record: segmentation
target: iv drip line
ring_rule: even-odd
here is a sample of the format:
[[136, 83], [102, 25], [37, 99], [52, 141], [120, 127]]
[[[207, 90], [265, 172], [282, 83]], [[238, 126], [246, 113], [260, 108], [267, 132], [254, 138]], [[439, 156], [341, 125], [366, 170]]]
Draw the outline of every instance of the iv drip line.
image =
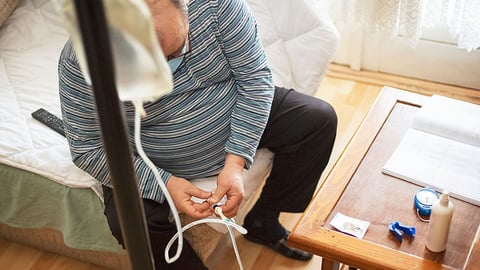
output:
[[[231, 228], [235, 229], [242, 234], [246, 234], [247, 230], [241, 226], [235, 223], [233, 219], [229, 219], [223, 215], [221, 208], [217, 205], [214, 206], [215, 212], [221, 219], [208, 218], [194, 221], [186, 225], [182, 228], [178, 212], [170, 195], [165, 185], [161, 179], [160, 175], [156, 167], [150, 159], [146, 155], [141, 144], [140, 134], [141, 124], [140, 126], [141, 117], [146, 115], [145, 111], [141, 100], [137, 100], [133, 102], [135, 109], [135, 115], [134, 134], [137, 151], [141, 157], [154, 174], [157, 181], [169, 205], [176, 224], [177, 232], [169, 241], [165, 249], [164, 256], [167, 263], [173, 263], [180, 257], [183, 246], [183, 232], [194, 226], [205, 223], [216, 223], [223, 224], [227, 227], [232, 243], [240, 270], [243, 270], [243, 266], [233, 232]], [[174, 242], [178, 237], [178, 242], [176, 254], [170, 258], [169, 255], [169, 251]]]
[[[154, 174], [157, 181], [160, 186], [167, 201], [172, 211], [171, 211], [173, 215], [177, 229], [177, 231], [181, 231], [181, 227], [180, 218], [178, 212], [174, 204], [173, 200], [168, 192], [166, 187], [161, 178], [159, 173], [152, 161], [147, 157], [145, 153], [141, 144], [140, 135], [140, 120], [141, 114], [146, 114], [143, 108], [142, 101], [133, 101], [135, 108], [135, 129], [134, 134], [137, 151], [141, 157]], [[183, 248], [183, 235], [180, 235], [178, 239], [178, 244], [176, 254], [171, 258], [168, 257], [168, 254], [166, 254], [165, 259], [167, 263], [171, 263], [177, 260], [180, 256], [181, 252]]]

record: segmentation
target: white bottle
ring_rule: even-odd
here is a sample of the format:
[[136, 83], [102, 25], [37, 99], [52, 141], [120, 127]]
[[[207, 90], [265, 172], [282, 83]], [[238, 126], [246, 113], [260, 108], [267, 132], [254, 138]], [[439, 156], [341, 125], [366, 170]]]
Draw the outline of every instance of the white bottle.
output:
[[432, 209], [430, 218], [430, 222], [426, 240], [426, 246], [430, 251], [435, 252], [441, 252], [446, 249], [447, 241], [449, 233], [450, 226], [453, 214], [453, 205], [449, 198], [448, 192], [444, 191], [441, 195], [439, 200], [438, 200], [432, 205]]

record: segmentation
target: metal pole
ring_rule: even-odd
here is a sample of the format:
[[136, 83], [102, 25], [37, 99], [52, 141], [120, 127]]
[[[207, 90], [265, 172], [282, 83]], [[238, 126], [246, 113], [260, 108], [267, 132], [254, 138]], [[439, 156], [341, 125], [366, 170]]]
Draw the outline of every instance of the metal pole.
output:
[[94, 92], [104, 145], [113, 186], [113, 194], [124, 241], [129, 257], [132, 269], [145, 270], [154, 269], [153, 258], [146, 226], [142, 201], [140, 198], [136, 182], [136, 178], [132, 161], [132, 153], [125, 124], [124, 115], [115, 85], [112, 55], [103, 4], [101, 0], [75, 0], [75, 8], [82, 36], [82, 39]]

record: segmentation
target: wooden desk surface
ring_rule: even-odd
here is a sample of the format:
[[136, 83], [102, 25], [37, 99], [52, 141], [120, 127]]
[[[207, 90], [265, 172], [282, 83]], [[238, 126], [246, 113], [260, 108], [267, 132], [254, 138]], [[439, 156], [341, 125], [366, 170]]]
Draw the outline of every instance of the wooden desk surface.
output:
[[[307, 209], [292, 231], [289, 240], [291, 245], [321, 256], [327, 260], [333, 260], [364, 269], [461, 269], [465, 267], [472, 269], [478, 266], [478, 239], [477, 230], [480, 223], [480, 207], [452, 198], [455, 209], [446, 251], [441, 253], [433, 253], [424, 248], [428, 224], [419, 220], [413, 207], [413, 197], [419, 186], [381, 173], [382, 167], [393, 152], [411, 123], [415, 113], [428, 97], [408, 92], [386, 87], [382, 91], [358, 131], [324, 181]], [[330, 220], [337, 212], [371, 222], [365, 237], [361, 240], [338, 232], [329, 225]], [[393, 221], [399, 221], [403, 224], [416, 227], [417, 231], [414, 239], [405, 238], [401, 244], [389, 231], [388, 224]]]

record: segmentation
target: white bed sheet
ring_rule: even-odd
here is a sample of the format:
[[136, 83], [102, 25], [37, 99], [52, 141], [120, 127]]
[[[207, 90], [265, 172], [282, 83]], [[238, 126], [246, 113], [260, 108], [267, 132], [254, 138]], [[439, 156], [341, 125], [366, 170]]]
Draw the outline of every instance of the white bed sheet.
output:
[[66, 186], [81, 188], [91, 188], [99, 195], [100, 187], [95, 179], [75, 166], [71, 160], [67, 142], [65, 138], [45, 126], [31, 117], [32, 112], [42, 107], [61, 118], [58, 92], [57, 69], [57, 63], [60, 52], [68, 37], [63, 27], [63, 23], [52, 2], [47, 0], [22, 0], [18, 7], [5, 23], [0, 30], [0, 162], [15, 167], [33, 172]]

